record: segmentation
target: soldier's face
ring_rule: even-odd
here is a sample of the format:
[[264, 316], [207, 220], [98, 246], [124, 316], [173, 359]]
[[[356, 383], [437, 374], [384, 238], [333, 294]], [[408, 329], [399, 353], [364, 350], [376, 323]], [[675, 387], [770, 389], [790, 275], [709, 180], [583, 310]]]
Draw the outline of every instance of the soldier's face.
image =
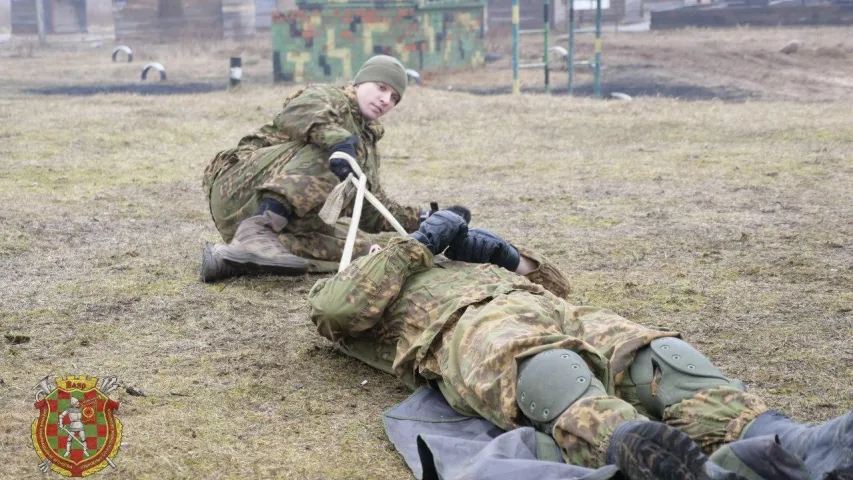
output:
[[395, 90], [385, 83], [379, 82], [365, 82], [358, 85], [356, 89], [356, 95], [361, 113], [367, 118], [374, 121], [395, 107], [399, 97]]

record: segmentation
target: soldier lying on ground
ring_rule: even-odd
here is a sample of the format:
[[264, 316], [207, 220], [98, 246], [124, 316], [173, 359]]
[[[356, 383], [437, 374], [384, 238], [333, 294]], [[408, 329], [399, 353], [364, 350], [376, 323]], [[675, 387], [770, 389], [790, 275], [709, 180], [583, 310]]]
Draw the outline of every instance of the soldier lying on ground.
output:
[[[352, 171], [345, 159], [329, 159], [334, 152], [345, 152], [357, 159], [367, 179], [368, 190], [382, 202], [408, 232], [414, 231], [427, 214], [426, 209], [401, 206], [388, 200], [379, 183], [380, 158], [376, 144], [384, 134], [383, 126], [376, 120], [394, 108], [402, 99], [408, 79], [404, 66], [391, 56], [379, 55], [367, 60], [349, 85], [344, 87], [322, 84], [308, 86], [291, 95], [284, 103], [283, 109], [272, 122], [240, 140], [237, 147], [217, 153], [204, 172], [203, 187], [209, 201], [212, 218], [226, 245], [207, 244], [204, 249], [200, 275], [202, 281], [207, 282], [249, 273], [294, 274], [337, 271], [347, 232], [346, 224], [327, 225], [316, 215], [339, 181], [344, 181]], [[360, 223], [362, 230], [373, 234], [392, 231], [391, 225], [371, 205], [366, 205]], [[365, 255], [375, 238], [361, 231], [353, 251], [356, 256]]]
[[[527, 425], [553, 436], [568, 464], [595, 468], [614, 462], [631, 478], [743, 478], [706, 461], [704, 455], [731, 448], [752, 438], [777, 435], [788, 462], [769, 462], [766, 457], [742, 455], [724, 465], [747, 478], [810, 478], [838, 478], [853, 478], [853, 411], [821, 425], [808, 427], [767, 408], [762, 399], [746, 390], [742, 382], [726, 376], [675, 332], [644, 327], [604, 309], [572, 305], [563, 300], [570, 291], [569, 282], [548, 259], [530, 250], [514, 246], [488, 231], [468, 228], [463, 218], [442, 210], [425, 220], [409, 237], [391, 240], [387, 247], [358, 260], [333, 277], [318, 281], [309, 294], [311, 317], [321, 335], [336, 342], [342, 352], [401, 378], [408, 385], [428, 383], [438, 388], [454, 410], [465, 415], [482, 417], [505, 430]], [[443, 251], [448, 261], [435, 258]]]

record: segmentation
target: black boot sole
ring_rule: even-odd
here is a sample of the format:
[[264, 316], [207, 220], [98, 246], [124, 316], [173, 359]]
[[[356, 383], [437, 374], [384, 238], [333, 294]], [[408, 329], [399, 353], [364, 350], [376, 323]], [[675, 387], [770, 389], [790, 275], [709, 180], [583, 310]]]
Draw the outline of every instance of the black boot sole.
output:
[[308, 272], [310, 265], [305, 259], [294, 255], [273, 260], [261, 258], [253, 254], [238, 252], [228, 252], [222, 255], [222, 259], [227, 263], [235, 267], [244, 268], [248, 269], [257, 274], [292, 275], [300, 275]]
[[744, 478], [731, 472], [706, 468], [707, 457], [700, 450], [697, 444], [684, 433], [663, 423], [650, 421], [636, 421], [628, 428], [619, 428], [613, 434], [608, 452], [608, 458], [619, 467], [630, 480], [738, 480]]
[[240, 275], [241, 273], [238, 269], [231, 267], [224, 269], [218, 266], [218, 262], [214, 257], [213, 249], [215, 245], [208, 242], [205, 243], [199, 273], [200, 280], [204, 283], [212, 283], [224, 279]]
[[210, 250], [210, 245], [208, 242], [203, 249], [202, 261], [199, 272], [200, 280], [205, 283], [211, 283], [219, 280], [220, 276], [215, 274], [215, 261], [212, 256], [212, 252]]

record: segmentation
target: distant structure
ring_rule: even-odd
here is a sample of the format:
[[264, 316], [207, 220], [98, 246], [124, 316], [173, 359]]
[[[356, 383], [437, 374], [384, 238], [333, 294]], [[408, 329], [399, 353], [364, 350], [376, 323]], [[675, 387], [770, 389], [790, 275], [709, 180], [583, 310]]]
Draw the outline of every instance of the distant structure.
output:
[[[511, 0], [0, 0], [0, 42], [14, 36], [26, 36], [39, 34], [39, 4], [41, 8], [41, 31], [54, 39], [85, 40], [163, 39], [196, 38], [242, 38], [270, 29], [273, 22], [292, 22], [294, 16], [307, 15], [325, 20], [336, 7], [342, 12], [350, 10], [376, 10], [375, 16], [361, 15], [368, 23], [394, 17], [390, 12], [396, 9], [415, 12], [413, 19], [401, 18], [404, 23], [418, 23], [420, 18], [439, 30], [455, 30], [459, 23], [476, 24], [481, 34], [491, 31], [509, 34], [512, 25]], [[643, 5], [662, 2], [667, 6], [689, 5], [699, 0], [602, 0], [604, 22], [617, 22], [641, 16]], [[520, 0], [520, 23], [522, 29], [541, 28], [544, 0]], [[567, 1], [551, 0], [549, 17], [552, 29], [565, 31]], [[595, 0], [575, 0], [576, 22], [583, 23], [594, 20]], [[395, 31], [400, 32], [402, 26], [394, 24]]]
[[853, 25], [853, 0], [722, 0], [714, 2], [680, 7], [651, 12], [650, 26], [652, 30], [692, 27], [732, 27], [740, 25], [761, 26], [848, 25]]
[[474, 0], [386, 0], [347, 2], [320, 0], [298, 1], [296, 10], [274, 12], [272, 17], [273, 73], [275, 82], [330, 82], [352, 78], [361, 64], [373, 55], [384, 54], [395, 56], [406, 66], [422, 74], [426, 72], [474, 67], [484, 64], [483, 21], [485, 2]]
[[[273, 20], [291, 22], [296, 11], [310, 12], [316, 20], [318, 12], [338, 8], [342, 11], [355, 9], [376, 11], [376, 18], [389, 18], [393, 9], [416, 12], [415, 17], [426, 19], [432, 26], [423, 28], [456, 29], [458, 27], [444, 24], [475, 23], [481, 34], [490, 31], [510, 33], [512, 0], [0, 0], [0, 42], [14, 36], [26, 36], [39, 34], [37, 4], [41, 4], [42, 32], [53, 38], [76, 40], [172, 39], [185, 38], [242, 38], [270, 29]], [[618, 22], [632, 13], [632, 5], [640, 6], [644, 0], [603, 0], [603, 15], [606, 22]], [[521, 0], [521, 28], [541, 28], [543, 0]], [[567, 1], [551, 0], [551, 25], [556, 30], [565, 30]], [[577, 20], [582, 22], [594, 19], [594, 0], [575, 0]], [[689, 4], [693, 0], [645, 0]], [[374, 23], [371, 15], [362, 15], [370, 23]], [[402, 18], [403, 22], [418, 23], [413, 19]], [[324, 12], [319, 18], [324, 19], [329, 15]], [[400, 26], [395, 24], [395, 31], [401, 31]], [[445, 22], [441, 16], [451, 17]]]
[[185, 38], [239, 38], [254, 35], [258, 29], [269, 28], [272, 9], [277, 8], [276, 0], [0, 0], [0, 41], [19, 35], [35, 35], [39, 33], [39, 6], [37, 2], [41, 3], [42, 30], [47, 35], [75, 40], [170, 39]]
[[[506, 34], [511, 36], [512, 20], [512, 0], [488, 0], [487, 5], [485, 29], [488, 33], [500, 36]], [[625, 19], [632, 20], [638, 20], [630, 17], [641, 17], [640, 13], [633, 12], [645, 2], [639, 0], [602, 0], [602, 21], [606, 23], [620, 22]], [[545, 4], [544, 0], [519, 0], [519, 24], [521, 30], [540, 29], [543, 25], [543, 9]], [[562, 33], [567, 31], [567, 20], [568, 1], [558, 0], [549, 0], [550, 7], [549, 16], [551, 29]], [[592, 24], [595, 20], [596, 0], [574, 0], [575, 17], [574, 21], [579, 24]], [[677, 1], [681, 5], [690, 0], [666, 0]]]

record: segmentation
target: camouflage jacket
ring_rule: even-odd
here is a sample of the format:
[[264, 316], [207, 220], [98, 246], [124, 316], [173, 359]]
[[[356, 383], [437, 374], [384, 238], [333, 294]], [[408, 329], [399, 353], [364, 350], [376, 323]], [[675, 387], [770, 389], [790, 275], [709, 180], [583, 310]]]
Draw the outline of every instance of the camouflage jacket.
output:
[[344, 271], [331, 278], [318, 281], [309, 293], [312, 320], [321, 335], [336, 342], [343, 352], [379, 369], [397, 375], [411, 388], [427, 380], [442, 377], [438, 352], [444, 342], [443, 336], [449, 333], [465, 308], [514, 291], [524, 291], [549, 297], [558, 302], [570, 292], [569, 281], [546, 258], [522, 247], [518, 251], [538, 263], [538, 268], [524, 277], [490, 264], [473, 264], [448, 260], [437, 262], [431, 252], [420, 243], [410, 238], [393, 239], [383, 251], [356, 260]]
[[375, 155], [376, 144], [384, 134], [384, 127], [377, 121], [369, 121], [361, 114], [353, 85], [348, 85], [343, 88], [326, 84], [312, 84], [293, 93], [285, 100], [282, 111], [277, 114], [273, 121], [265, 125], [255, 132], [244, 137], [239, 141], [238, 146], [252, 144], [258, 147], [265, 147], [293, 140], [313, 144], [326, 150], [354, 135], [358, 135], [362, 143], [359, 153], [366, 157]]
[[[353, 135], [358, 136], [357, 159], [368, 180], [368, 188], [409, 232], [418, 229], [418, 208], [401, 206], [389, 199], [380, 186], [380, 156], [376, 145], [385, 133], [382, 124], [368, 120], [360, 113], [353, 85], [342, 87], [319, 84], [302, 88], [286, 99], [282, 111], [269, 123], [240, 140], [237, 148], [220, 152], [206, 170], [202, 183], [210, 194], [217, 197], [216, 207], [223, 212], [219, 216], [234, 224], [216, 225], [231, 235], [238, 223], [256, 208], [258, 199], [256, 193], [260, 191], [284, 201], [299, 218], [293, 227], [300, 231], [309, 231], [321, 224], [316, 215], [339, 180], [328, 169], [329, 148]], [[394, 230], [389, 223], [366, 201], [360, 224], [362, 230], [372, 233]]]

